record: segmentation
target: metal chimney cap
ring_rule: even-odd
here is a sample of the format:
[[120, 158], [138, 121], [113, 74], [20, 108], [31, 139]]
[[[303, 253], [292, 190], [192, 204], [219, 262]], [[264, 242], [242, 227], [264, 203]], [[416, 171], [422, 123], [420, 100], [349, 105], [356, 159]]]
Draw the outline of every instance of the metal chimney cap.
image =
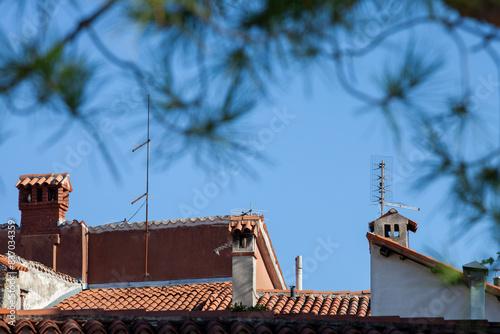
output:
[[483, 271], [486, 273], [488, 273], [488, 268], [485, 266], [476, 261], [474, 261], [467, 264], [463, 265], [464, 272], [479, 272]]

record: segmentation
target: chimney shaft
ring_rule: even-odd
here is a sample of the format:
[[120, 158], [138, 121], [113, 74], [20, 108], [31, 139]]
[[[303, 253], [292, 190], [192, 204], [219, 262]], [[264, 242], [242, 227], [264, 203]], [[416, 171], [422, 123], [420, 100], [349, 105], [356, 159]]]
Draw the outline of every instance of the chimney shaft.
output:
[[300, 291], [301, 290], [303, 290], [302, 285], [302, 256], [298, 255], [295, 260], [296, 266], [296, 289]]
[[257, 263], [256, 256], [256, 236], [258, 232], [259, 217], [251, 216], [236, 216], [231, 218], [229, 228], [233, 236], [232, 255], [232, 302], [233, 306], [240, 303], [246, 306], [255, 306], [257, 301], [256, 282], [257, 273], [256, 272]]
[[471, 303], [470, 307], [471, 313], [471, 319], [485, 319], [485, 296], [486, 278], [488, 274], [488, 268], [476, 261], [463, 265], [463, 272], [470, 288], [470, 297]]

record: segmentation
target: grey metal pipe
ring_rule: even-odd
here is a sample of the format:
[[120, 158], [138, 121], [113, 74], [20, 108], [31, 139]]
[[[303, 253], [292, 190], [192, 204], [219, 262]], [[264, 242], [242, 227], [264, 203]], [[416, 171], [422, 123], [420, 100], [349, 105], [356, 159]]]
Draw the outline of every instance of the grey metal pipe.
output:
[[299, 290], [303, 290], [302, 287], [302, 256], [298, 255], [295, 260], [296, 264], [296, 289]]

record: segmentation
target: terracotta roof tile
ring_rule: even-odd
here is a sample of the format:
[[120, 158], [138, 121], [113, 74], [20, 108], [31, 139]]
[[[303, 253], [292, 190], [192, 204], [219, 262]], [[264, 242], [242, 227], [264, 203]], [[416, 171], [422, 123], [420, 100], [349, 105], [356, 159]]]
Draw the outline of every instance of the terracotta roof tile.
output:
[[[14, 264], [10, 264], [9, 262], [9, 258], [7, 256], [3, 255], [0, 254], [0, 263], [4, 265], [9, 268], [16, 270], [19, 270], [23, 271], [28, 272], [28, 268], [18, 263], [18, 261], [13, 261], [15, 262]], [[13, 262], [12, 259], [11, 262]]]
[[322, 334], [337, 334], [337, 332], [330, 327], [326, 325], [322, 325], [317, 329], [317, 333]]
[[38, 333], [43, 334], [52, 334], [56, 333], [57, 334], [61, 334], [61, 332], [56, 324], [51, 320], [45, 320], [45, 321], [38, 323], [37, 326]]
[[209, 334], [226, 334], [226, 332], [219, 322], [213, 320], [209, 322], [206, 327], [206, 333]]
[[[11, 332], [9, 326], [4, 321], [0, 320], [0, 333], [5, 333], [10, 334]], [[10, 310], [9, 311], [10, 313]]]
[[323, 304], [324, 298], [322, 295], [318, 295], [314, 300], [312, 307], [311, 305], [311, 309], [309, 312], [316, 315], [320, 312], [322, 304]]
[[153, 334], [154, 332], [151, 326], [148, 322], [143, 319], [139, 319], [141, 320], [137, 320], [133, 326], [133, 331], [131, 331], [135, 334]]
[[231, 324], [230, 331], [232, 333], [245, 334], [249, 334], [251, 333], [249, 329], [241, 322], [240, 321], [236, 321]]
[[106, 331], [102, 323], [96, 320], [92, 319], [85, 324], [84, 329], [86, 334], [104, 334], [107, 332]]
[[305, 297], [304, 296], [300, 296], [293, 305], [293, 306], [290, 313], [295, 314], [299, 313], [302, 308], [303, 305], [305, 301]]
[[264, 222], [264, 215], [260, 216], [231, 216], [229, 224], [229, 231], [232, 233], [252, 233], [256, 232], [256, 226], [258, 230], [258, 224], [260, 220]]
[[124, 323], [124, 322], [119, 320], [115, 320], [109, 325], [108, 329], [108, 333], [111, 334], [128, 334], [130, 333], [127, 327]]
[[259, 323], [254, 329], [253, 333], [258, 334], [264, 334], [268, 333], [271, 334], [273, 333], [269, 327], [265, 324], [263, 323]]
[[71, 192], [73, 190], [71, 184], [69, 177], [69, 173], [64, 173], [60, 174], [37, 174], [23, 175], [19, 176], [19, 181], [14, 185], [18, 188], [29, 186], [40, 185], [44, 185], [61, 186]]
[[37, 333], [36, 329], [30, 321], [24, 319], [20, 321], [17, 321], [15, 326], [13, 332], [17, 334], [22, 333]]
[[181, 329], [180, 333], [185, 334], [191, 334], [200, 333], [200, 332], [198, 328], [195, 323], [194, 323], [190, 321], [186, 321], [188, 322], [184, 322], [181, 328]]
[[168, 321], [160, 321], [157, 326], [157, 334], [177, 334], [177, 332], [174, 326]]

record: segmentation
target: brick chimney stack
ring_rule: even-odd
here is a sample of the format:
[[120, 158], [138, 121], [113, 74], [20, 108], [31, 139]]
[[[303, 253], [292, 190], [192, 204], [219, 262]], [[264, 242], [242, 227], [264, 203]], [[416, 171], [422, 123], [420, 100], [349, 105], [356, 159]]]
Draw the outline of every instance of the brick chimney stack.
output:
[[19, 208], [21, 211], [21, 234], [28, 235], [53, 234], [59, 233], [58, 222], [65, 219], [65, 214], [68, 209], [69, 203], [69, 193], [73, 190], [69, 178], [69, 173], [63, 173], [61, 174], [43, 174], [21, 175], [16, 185], [19, 190]]

